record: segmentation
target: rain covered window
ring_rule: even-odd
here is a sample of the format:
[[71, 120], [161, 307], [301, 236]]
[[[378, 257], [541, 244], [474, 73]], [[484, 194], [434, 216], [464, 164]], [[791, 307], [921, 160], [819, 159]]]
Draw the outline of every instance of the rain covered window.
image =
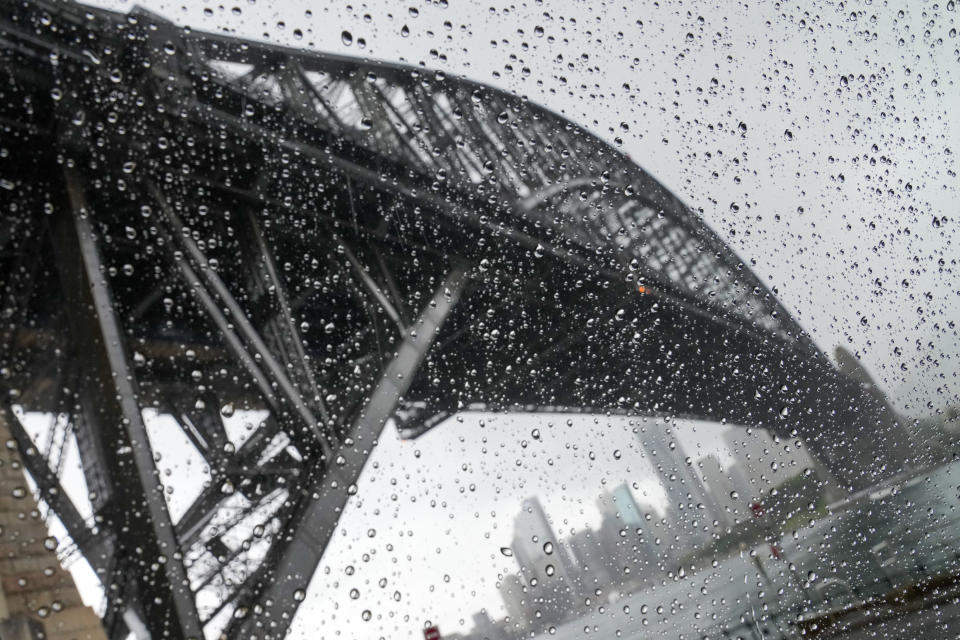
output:
[[956, 148], [960, 147], [957, 14], [954, 2], [691, 3], [218, 2], [0, 0], [0, 640], [329, 639], [521, 640], [531, 638], [949, 638], [960, 628], [960, 394]]

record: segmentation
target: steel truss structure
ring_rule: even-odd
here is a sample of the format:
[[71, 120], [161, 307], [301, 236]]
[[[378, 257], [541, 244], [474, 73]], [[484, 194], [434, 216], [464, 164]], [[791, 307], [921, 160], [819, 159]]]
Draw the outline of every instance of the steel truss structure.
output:
[[[29, 472], [72, 538], [60, 548], [81, 553], [100, 576], [109, 600], [103, 624], [114, 639], [144, 625], [155, 638], [278, 638], [284, 635], [371, 449], [390, 418], [411, 438], [465, 407], [528, 411], [557, 408], [726, 420], [801, 438], [846, 485], [859, 488], [901, 468], [895, 426], [856, 384], [840, 376], [760, 281], [683, 203], [620, 153], [572, 123], [523, 99], [438, 72], [295, 50], [181, 29], [140, 9], [125, 16], [65, 2], [0, 2], [0, 206], [3, 405]], [[178, 438], [203, 459], [209, 479], [183, 512], [174, 515], [146, 414], [174, 419]], [[69, 441], [79, 450], [93, 516], [85, 519], [62, 487], [62, 452]], [[36, 442], [18, 417], [31, 410], [58, 416], [46, 442]], [[231, 415], [259, 416], [243, 435], [230, 431]]]

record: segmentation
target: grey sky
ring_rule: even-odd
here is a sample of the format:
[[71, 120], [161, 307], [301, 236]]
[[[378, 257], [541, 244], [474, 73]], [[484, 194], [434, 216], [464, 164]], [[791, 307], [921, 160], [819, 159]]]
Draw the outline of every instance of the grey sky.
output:
[[[198, 30], [229, 31], [239, 36], [442, 69], [528, 96], [616, 144], [704, 216], [770, 286], [826, 351], [842, 343], [859, 355], [901, 406], [916, 414], [957, 402], [960, 348], [954, 323], [960, 316], [957, 156], [960, 146], [957, 13], [906, 3], [744, 3], [621, 2], [509, 3], [344, 2], [326, 6], [316, 2], [156, 2], [141, 3], [157, 13]], [[449, 422], [415, 443], [401, 443], [389, 428], [364, 475], [359, 496], [348, 511], [298, 617], [294, 637], [387, 637], [414, 637], [426, 617], [451, 630], [481, 606], [500, 606], [493, 587], [498, 573], [514, 567], [496, 551], [510, 540], [513, 513], [524, 496], [538, 494], [563, 531], [596, 523], [595, 498], [603, 488], [634, 478], [637, 496], [656, 491], [625, 422], [576, 418], [576, 430], [561, 420], [497, 416], [479, 429], [479, 416]], [[717, 442], [710, 425], [686, 425], [692, 441]], [[534, 426], [550, 435], [543, 443], [526, 438]], [[127, 11], [131, 2], [104, 2], [99, 5]], [[374, 613], [370, 623], [360, 621], [364, 608]], [[353, 587], [361, 594], [355, 601], [346, 596]]]

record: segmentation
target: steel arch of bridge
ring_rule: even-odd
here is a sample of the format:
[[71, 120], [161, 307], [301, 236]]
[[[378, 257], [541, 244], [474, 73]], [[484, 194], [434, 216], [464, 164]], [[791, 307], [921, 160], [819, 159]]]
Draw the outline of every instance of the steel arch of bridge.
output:
[[[840, 376], [760, 281], [684, 204], [623, 155], [572, 123], [521, 98], [439, 72], [301, 51], [184, 30], [142, 10], [123, 15], [61, 2], [1, 1], [0, 44], [4, 61], [0, 124], [3, 143], [3, 349], [0, 366], [10, 424], [41, 494], [71, 532], [68, 544], [95, 568], [108, 593], [105, 625], [112, 637], [124, 637], [133, 615], [157, 637], [282, 637], [373, 445], [392, 416], [413, 437], [465, 406], [528, 410], [553, 407], [681, 416], [760, 425], [803, 440], [848, 486], [860, 487], [900, 469], [896, 426], [858, 385]], [[143, 410], [166, 413], [208, 468], [209, 481], [183, 513], [172, 516]], [[86, 521], [62, 489], [59, 458], [67, 440], [79, 450], [94, 518]], [[60, 414], [54, 446], [34, 442], [14, 413], [14, 407]], [[225, 418], [238, 409], [266, 416], [244, 439], [229, 432]]]

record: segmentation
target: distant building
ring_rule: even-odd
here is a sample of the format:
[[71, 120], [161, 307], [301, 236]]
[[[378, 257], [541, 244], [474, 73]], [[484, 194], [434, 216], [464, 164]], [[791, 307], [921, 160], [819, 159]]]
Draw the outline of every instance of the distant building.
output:
[[749, 500], [754, 500], [758, 497], [759, 489], [765, 485], [770, 473], [770, 465], [773, 460], [774, 442], [765, 429], [746, 429], [737, 427], [729, 430], [723, 437], [724, 442], [728, 451], [741, 471], [742, 480], [746, 485], [735, 489]]
[[711, 454], [698, 461], [698, 469], [702, 476], [707, 487], [719, 508], [717, 517], [723, 525], [729, 527], [739, 520], [743, 520], [750, 517], [751, 491], [749, 484], [739, 465], [722, 463], [717, 455]]
[[473, 614], [473, 629], [468, 637], [472, 640], [508, 640], [508, 638], [503, 621], [498, 621], [494, 622], [484, 610]]
[[644, 518], [636, 501], [627, 483], [622, 483], [611, 492], [612, 500], [607, 506], [608, 509], [615, 508], [616, 512], [619, 517], [627, 526], [642, 527], [644, 523]]
[[508, 615], [512, 622], [518, 623], [523, 627], [527, 626], [527, 621], [533, 618], [533, 611], [528, 595], [526, 586], [520, 577], [516, 574], [508, 574], [499, 582], [498, 589]]
[[597, 504], [602, 516], [602, 523], [599, 533], [600, 543], [608, 557], [608, 568], [614, 580], [627, 580], [642, 577], [651, 571], [655, 565], [654, 558], [657, 554], [653, 544], [653, 537], [650, 524], [637, 502], [627, 483], [622, 483], [609, 493], [605, 493], [598, 498]]
[[573, 560], [575, 568], [575, 577], [580, 597], [586, 597], [597, 588], [602, 588], [612, 583], [612, 573], [606, 553], [600, 542], [599, 533], [592, 529], [588, 528], [575, 533], [563, 543]]
[[685, 452], [669, 424], [647, 424], [640, 433], [641, 443], [658, 473], [669, 502], [667, 518], [674, 525], [676, 542], [679, 551], [701, 545], [709, 539], [718, 508], [693, 467], [693, 461]]
[[771, 488], [808, 468], [813, 469], [818, 479], [834, 490], [838, 485], [823, 465], [808, 454], [806, 448], [797, 446], [791, 441], [776, 443], [771, 435], [764, 429], [735, 427], [724, 434], [723, 439], [729, 453], [735, 461], [735, 466], [739, 469], [730, 473], [733, 488], [747, 504], [764, 501], [763, 497]]
[[515, 519], [512, 549], [520, 570], [520, 576], [528, 588], [535, 611], [539, 612], [538, 620], [545, 624], [560, 622], [571, 610], [574, 603], [575, 585], [569, 571], [570, 563], [561, 547], [545, 513], [537, 498], [529, 498], [524, 501], [520, 512]]

